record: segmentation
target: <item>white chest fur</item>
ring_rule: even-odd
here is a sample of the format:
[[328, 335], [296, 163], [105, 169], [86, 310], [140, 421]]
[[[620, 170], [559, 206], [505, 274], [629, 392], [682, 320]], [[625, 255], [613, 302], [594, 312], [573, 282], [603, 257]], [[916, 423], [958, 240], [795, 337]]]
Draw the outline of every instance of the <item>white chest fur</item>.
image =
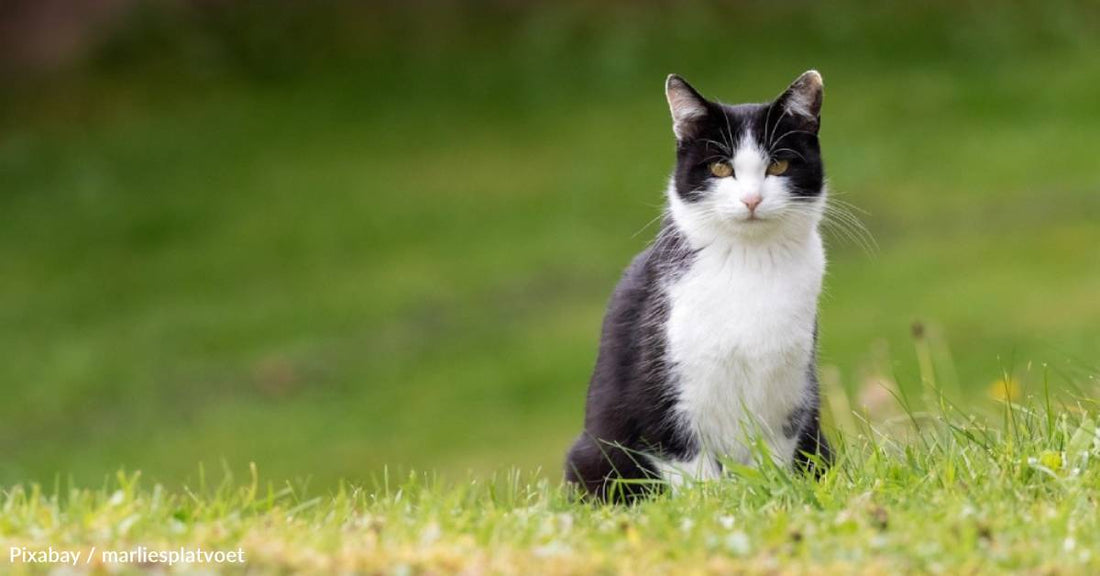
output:
[[786, 437], [782, 430], [790, 414], [803, 402], [808, 391], [808, 371], [813, 352], [816, 306], [826, 264], [820, 236], [814, 231], [804, 241], [777, 247], [712, 246], [701, 249], [689, 270], [668, 287], [670, 310], [667, 327], [668, 351], [677, 393], [677, 423], [694, 436], [702, 450], [692, 462], [658, 464], [667, 472], [672, 468], [691, 476], [711, 477], [716, 474], [715, 457], [724, 457], [751, 464], [750, 438], [763, 437], [776, 461], [790, 462], [796, 439]]

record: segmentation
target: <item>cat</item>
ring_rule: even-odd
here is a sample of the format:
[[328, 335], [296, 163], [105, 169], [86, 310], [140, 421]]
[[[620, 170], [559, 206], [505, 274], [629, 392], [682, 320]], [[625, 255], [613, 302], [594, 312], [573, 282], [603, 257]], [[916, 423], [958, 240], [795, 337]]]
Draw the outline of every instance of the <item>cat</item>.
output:
[[[676, 141], [676, 164], [667, 186], [667, 209], [656, 240], [633, 259], [615, 289], [604, 318], [598, 356], [588, 389], [584, 428], [567, 455], [565, 478], [599, 500], [632, 501], [651, 492], [692, 480], [720, 478], [725, 461], [752, 465], [763, 452], [778, 464], [820, 474], [831, 460], [831, 450], [820, 428], [819, 389], [816, 373], [817, 305], [826, 263], [819, 227], [825, 210], [826, 184], [818, 137], [823, 91], [822, 75], [812, 69], [801, 75], [771, 103], [730, 106], [706, 99], [682, 78], [671, 74], [664, 85]], [[762, 439], [766, 452], [756, 446]]]

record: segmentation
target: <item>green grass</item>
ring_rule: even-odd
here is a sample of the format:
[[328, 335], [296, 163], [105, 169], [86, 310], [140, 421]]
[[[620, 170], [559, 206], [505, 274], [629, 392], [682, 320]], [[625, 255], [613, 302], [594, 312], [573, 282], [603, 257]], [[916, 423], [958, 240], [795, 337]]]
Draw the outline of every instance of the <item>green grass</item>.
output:
[[[201, 472], [196, 482], [176, 491], [122, 472], [98, 489], [20, 484], [0, 492], [0, 541], [5, 549], [76, 551], [95, 559], [80, 571], [138, 572], [153, 565], [105, 564], [101, 554], [144, 547], [148, 550], [244, 551], [245, 564], [216, 566], [227, 573], [501, 574], [846, 574], [967, 573], [1091, 574], [1100, 569], [1100, 532], [1095, 500], [1100, 483], [1100, 432], [1090, 403], [1049, 408], [1046, 399], [1006, 405], [998, 425], [988, 426], [944, 403], [938, 412], [917, 414], [891, 426], [862, 426], [838, 441], [838, 463], [817, 482], [770, 465], [733, 468], [727, 480], [694, 485], [632, 506], [604, 506], [577, 501], [556, 482], [517, 473], [483, 476], [447, 483], [426, 475], [379, 474], [368, 489], [346, 485], [319, 493], [301, 485], [263, 482], [254, 467], [242, 483], [226, 471], [216, 484]], [[14, 574], [46, 572], [49, 566], [15, 561], [6, 568]]]
[[[0, 553], [20, 546], [71, 550], [198, 547], [245, 551], [252, 572], [423, 574], [983, 573], [1088, 574], [1099, 572], [1097, 376], [1100, 353], [1100, 182], [1094, 145], [1100, 129], [1100, 14], [1095, 3], [968, 3], [781, 5], [749, 1], [730, 6], [543, 5], [476, 9], [448, 2], [417, 11], [369, 8], [306, 15], [264, 3], [219, 11], [145, 12], [85, 64], [60, 76], [0, 84]], [[812, 66], [827, 82], [822, 137], [832, 193], [859, 208], [878, 248], [870, 253], [830, 229], [828, 286], [821, 303], [821, 369], [829, 431], [840, 451], [838, 464], [818, 482], [767, 465], [627, 508], [575, 503], [559, 484], [562, 453], [579, 428], [604, 303], [622, 267], [651, 238], [673, 152], [661, 81], [673, 70], [723, 101], [763, 101]], [[990, 411], [990, 396], [1026, 402]], [[5, 558], [0, 573], [36, 571]]]
[[[390, 470], [429, 470], [453, 481], [515, 466], [556, 482], [563, 452], [579, 428], [604, 303], [621, 269], [649, 239], [672, 158], [672, 140], [660, 83], [669, 71], [681, 72], [707, 94], [730, 101], [769, 99], [805, 68], [820, 68], [827, 85], [822, 138], [832, 190], [859, 208], [879, 247], [870, 255], [835, 233], [829, 237], [830, 269], [821, 309], [821, 361], [836, 427], [851, 432], [850, 409], [875, 403], [876, 382], [908, 393], [921, 411], [921, 367], [910, 341], [911, 323], [921, 320], [935, 337], [928, 355], [955, 399], [979, 410], [1002, 371], [1024, 388], [1042, 384], [1094, 394], [1100, 337], [1100, 182], [1093, 145], [1100, 126], [1097, 12], [1093, 3], [1037, 3], [994, 9], [976, 3], [868, 8], [852, 5], [778, 7], [753, 2], [726, 9], [535, 8], [515, 14], [430, 13], [376, 20], [393, 32], [363, 35], [367, 50], [299, 55], [279, 36], [187, 31], [165, 49], [153, 27], [71, 76], [35, 84], [5, 85], [0, 118], [0, 486], [72, 477], [79, 486], [96, 485], [119, 469], [137, 470], [171, 494], [194, 482], [196, 461], [246, 474], [250, 461], [272, 479], [310, 479], [319, 493]], [[982, 495], [992, 523], [1040, 506], [1048, 485], [1021, 485], [1019, 499], [996, 503], [1026, 468], [1019, 464]], [[761, 555], [765, 523], [741, 523], [739, 484], [705, 502], [713, 509], [728, 506]], [[462, 512], [490, 526], [513, 527], [486, 496], [473, 492], [435, 492], [443, 500], [464, 493], [478, 505]], [[840, 512], [875, 483], [871, 473], [857, 477], [826, 510]], [[928, 466], [911, 479], [914, 490], [928, 489], [926, 472], [947, 462], [937, 448], [913, 456]], [[643, 518], [642, 511], [578, 511], [578, 527], [601, 517]], [[922, 514], [898, 492], [886, 492], [901, 518]], [[1058, 529], [1034, 544], [1062, 562]], [[655, 518], [698, 500], [694, 497], [652, 504]], [[744, 514], [772, 514], [765, 498], [752, 496]], [[1005, 447], [980, 466], [1023, 455]], [[552, 510], [565, 505], [540, 491], [534, 497]], [[1077, 505], [1067, 497], [1051, 504], [1060, 515]], [[401, 506], [383, 498], [376, 510], [393, 515]], [[946, 505], [961, 505], [961, 494], [942, 492]], [[819, 514], [787, 502], [791, 516]], [[857, 463], [872, 455], [853, 447]]]

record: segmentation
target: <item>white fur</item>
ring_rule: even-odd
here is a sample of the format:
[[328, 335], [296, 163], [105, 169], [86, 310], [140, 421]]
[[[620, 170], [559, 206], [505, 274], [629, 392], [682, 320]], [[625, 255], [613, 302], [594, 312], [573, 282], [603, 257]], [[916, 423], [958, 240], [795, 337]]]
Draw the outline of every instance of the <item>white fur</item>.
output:
[[[698, 252], [690, 269], [666, 288], [671, 310], [666, 329], [677, 394], [678, 423], [696, 438], [703, 451], [689, 462], [659, 461], [658, 470], [674, 484], [686, 478], [712, 478], [718, 475], [715, 458], [728, 458], [747, 464], [752, 464], [751, 438], [762, 437], [776, 462], [787, 463], [793, 458], [796, 439], [785, 438], [782, 429], [792, 411], [804, 402], [812, 353], [815, 316], [825, 268], [824, 248], [817, 230], [825, 193], [811, 204], [794, 205], [782, 176], [765, 176], [766, 156], [752, 141], [742, 141], [733, 162], [736, 177], [720, 179], [703, 199], [689, 204], [681, 200], [670, 183], [669, 195], [674, 223]], [[756, 194], [763, 198], [753, 218], [740, 198]]]
[[814, 115], [811, 109], [812, 103], [812, 96], [803, 92], [794, 92], [785, 103], [785, 107], [788, 113], [804, 116], [813, 119]]

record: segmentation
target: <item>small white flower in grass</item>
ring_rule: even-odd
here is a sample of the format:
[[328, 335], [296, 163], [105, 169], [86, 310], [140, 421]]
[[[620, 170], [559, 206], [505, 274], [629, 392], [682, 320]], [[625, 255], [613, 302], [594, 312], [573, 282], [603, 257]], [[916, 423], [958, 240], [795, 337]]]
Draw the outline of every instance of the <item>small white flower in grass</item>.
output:
[[1063, 543], [1063, 550], [1066, 552], [1072, 552], [1076, 547], [1076, 542], [1075, 538], [1071, 537], [1067, 537]]
[[440, 526], [437, 522], [431, 522], [421, 531], [420, 538], [420, 542], [421, 546], [428, 546], [438, 541], [442, 533]]
[[125, 498], [124, 492], [120, 490], [116, 490], [112, 495], [107, 504], [111, 506], [116, 506], [120, 505], [124, 502]]
[[718, 522], [724, 529], [729, 530], [733, 528], [735, 520], [734, 517], [727, 515], [718, 517]]
[[565, 532], [569, 532], [573, 528], [574, 524], [574, 518], [572, 514], [568, 513], [561, 513], [557, 515], [558, 527], [560, 531]]
[[730, 552], [736, 555], [743, 556], [748, 554], [751, 550], [751, 545], [748, 536], [742, 531], [738, 530], [728, 535], [725, 541], [725, 545]]
[[852, 514], [850, 510], [845, 509], [840, 511], [834, 519], [834, 523], [837, 527], [843, 525], [852, 521]]
[[684, 518], [680, 524], [680, 530], [685, 533], [690, 533], [693, 528], [695, 524], [691, 518]]
[[182, 534], [187, 531], [187, 526], [184, 522], [180, 520], [175, 518], [170, 518], [168, 525], [168, 531], [173, 534]]
[[141, 518], [137, 515], [130, 515], [122, 520], [117, 527], [117, 533], [121, 535], [126, 535], [134, 524]]
[[559, 556], [565, 556], [570, 554], [572, 550], [568, 545], [560, 541], [556, 540], [543, 545], [533, 548], [532, 553], [537, 557], [543, 558]]

